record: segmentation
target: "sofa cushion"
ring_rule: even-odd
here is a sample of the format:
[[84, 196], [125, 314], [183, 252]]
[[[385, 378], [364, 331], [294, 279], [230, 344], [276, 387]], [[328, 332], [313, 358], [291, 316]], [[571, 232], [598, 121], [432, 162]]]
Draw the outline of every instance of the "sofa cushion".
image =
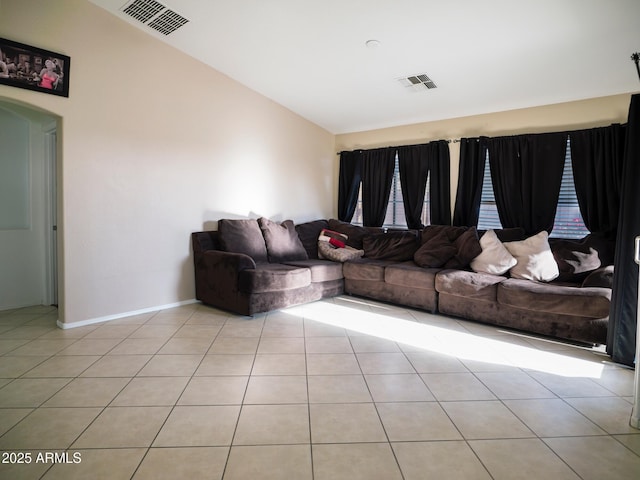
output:
[[407, 287], [412, 289], [419, 288], [433, 290], [435, 289], [435, 276], [439, 269], [430, 269], [417, 266], [413, 261], [389, 265], [384, 269], [384, 277], [385, 283], [395, 285]]
[[239, 274], [238, 287], [241, 292], [248, 293], [260, 293], [289, 290], [306, 287], [310, 285], [311, 281], [311, 271], [307, 268], [301, 268], [280, 264], [270, 264], [265, 263], [257, 265], [255, 269], [248, 269], [242, 270]]
[[256, 263], [266, 263], [268, 259], [267, 249], [263, 235], [257, 220], [253, 219], [222, 219], [218, 221], [218, 233], [220, 244], [222, 250], [234, 253], [243, 253], [253, 258]]
[[328, 228], [328, 221], [323, 219], [297, 224], [295, 228], [302, 243], [307, 253], [309, 259], [318, 259], [318, 237], [323, 229]]
[[364, 257], [381, 260], [407, 261], [412, 259], [419, 246], [417, 233], [413, 231], [408, 231], [404, 232], [391, 232], [379, 234], [371, 234], [363, 237], [363, 241]]
[[516, 242], [507, 242], [503, 244], [507, 249], [517, 260], [516, 264], [510, 271], [511, 276], [515, 278], [547, 282], [556, 278], [559, 274], [558, 266], [551, 251], [548, 240], [548, 234], [545, 230], [524, 240]]
[[317, 259], [307, 259], [309, 260], [291, 261], [285, 263], [289, 265], [302, 268], [309, 268], [311, 272], [311, 283], [317, 283], [343, 279], [343, 267], [341, 263], [339, 263], [327, 260]]
[[384, 282], [385, 274], [385, 268], [393, 263], [388, 261], [369, 259], [357, 259], [343, 264], [343, 274], [345, 278], [349, 278], [355, 280], [362, 280]]
[[590, 318], [606, 318], [609, 314], [611, 290], [602, 288], [582, 288], [532, 282], [527, 280], [513, 279], [508, 279], [498, 285], [497, 299], [500, 304], [527, 310], [585, 317]]
[[258, 222], [263, 235], [267, 250], [268, 256], [268, 260], [273, 263], [277, 263], [292, 260], [306, 260], [308, 256], [295, 228], [293, 221], [287, 220], [281, 223], [277, 223], [265, 218], [259, 218]]
[[435, 281], [435, 287], [438, 292], [468, 298], [480, 299], [488, 301], [495, 302], [497, 297], [497, 286], [501, 283], [506, 280], [506, 277], [485, 273], [479, 273], [460, 270], [443, 270], [437, 273]]
[[476, 272], [500, 275], [504, 274], [517, 264], [517, 260], [509, 252], [499, 239], [493, 230], [489, 230], [480, 238], [479, 242], [482, 250], [480, 254], [474, 259], [470, 263], [471, 268]]

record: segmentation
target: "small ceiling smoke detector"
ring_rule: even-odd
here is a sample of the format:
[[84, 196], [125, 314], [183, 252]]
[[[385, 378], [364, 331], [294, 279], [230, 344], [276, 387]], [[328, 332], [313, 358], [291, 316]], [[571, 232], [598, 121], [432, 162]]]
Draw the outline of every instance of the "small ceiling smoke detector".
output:
[[121, 11], [132, 18], [165, 35], [169, 35], [190, 21], [155, 0], [133, 0], [121, 8]]
[[368, 39], [365, 43], [365, 46], [369, 49], [374, 49], [378, 48], [381, 44], [380, 41], [373, 39], [369, 40]]
[[436, 84], [425, 74], [419, 74], [411, 76], [405, 77], [398, 79], [398, 81], [407, 88], [411, 88], [417, 91], [421, 91], [426, 90], [433, 89], [437, 88]]

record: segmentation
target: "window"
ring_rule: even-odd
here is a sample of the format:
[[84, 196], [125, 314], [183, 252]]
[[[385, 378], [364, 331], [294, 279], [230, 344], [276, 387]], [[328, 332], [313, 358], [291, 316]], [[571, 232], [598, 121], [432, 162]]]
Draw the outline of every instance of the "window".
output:
[[[570, 142], [567, 138], [567, 143], [564, 168], [554, 226], [549, 237], [566, 238], [581, 238], [589, 234], [581, 215], [576, 194], [571, 159]], [[485, 230], [502, 228], [497, 210], [491, 177], [489, 161], [489, 153], [487, 152], [481, 198], [478, 228]]]
[[497, 208], [495, 198], [491, 176], [491, 172], [489, 162], [489, 154], [487, 150], [486, 155], [481, 198], [481, 202], [479, 211], [478, 228], [484, 230], [497, 229], [501, 229], [502, 227]]
[[550, 235], [551, 237], [566, 238], [582, 238], [590, 233], [586, 227], [580, 212], [579, 206], [576, 194], [572, 168], [570, 140], [567, 138], [567, 143], [564, 168], [559, 198], [553, 230]]
[[[400, 178], [398, 158], [396, 153], [394, 172], [389, 200], [383, 227], [392, 228], [407, 228]], [[430, 224], [429, 187], [429, 177], [427, 177], [427, 184], [421, 217], [421, 221], [424, 226]], [[354, 224], [363, 225], [362, 205], [362, 187], [360, 190], [357, 206], [352, 222]]]

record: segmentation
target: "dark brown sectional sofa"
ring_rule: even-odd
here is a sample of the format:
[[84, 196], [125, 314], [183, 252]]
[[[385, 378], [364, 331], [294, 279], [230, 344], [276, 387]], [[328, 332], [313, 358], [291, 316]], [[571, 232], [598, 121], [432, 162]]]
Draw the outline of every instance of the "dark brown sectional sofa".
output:
[[[197, 300], [245, 316], [314, 301], [345, 293], [553, 337], [595, 344], [605, 344], [610, 302], [613, 255], [611, 243], [588, 237], [580, 241], [553, 240], [549, 242], [560, 271], [559, 279], [546, 283], [472, 271], [465, 263], [463, 244], [458, 240], [459, 254], [439, 267], [422, 266], [416, 254], [424, 236], [414, 231], [386, 231], [380, 228], [359, 227], [333, 219], [294, 224], [290, 221], [278, 223], [261, 218], [256, 220], [219, 220], [218, 231], [196, 232], [192, 234]], [[318, 258], [318, 238], [323, 228], [346, 234], [351, 247], [364, 250], [364, 257], [340, 263]], [[504, 239], [509, 240], [524, 234], [513, 230], [501, 232]], [[429, 251], [432, 263], [438, 249]], [[466, 255], [478, 255], [473, 248]], [[465, 227], [442, 227], [448, 229]]]

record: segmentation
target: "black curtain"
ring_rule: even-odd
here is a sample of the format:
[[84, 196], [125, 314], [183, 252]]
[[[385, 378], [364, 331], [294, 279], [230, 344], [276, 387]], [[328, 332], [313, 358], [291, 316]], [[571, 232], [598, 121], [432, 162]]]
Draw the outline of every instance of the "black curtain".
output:
[[634, 241], [636, 236], [640, 235], [640, 187], [638, 183], [640, 176], [640, 94], [632, 95], [628, 118], [622, 173], [622, 182], [620, 196], [620, 214], [618, 220], [613, 286], [608, 330], [607, 351], [614, 361], [633, 366], [636, 350], [636, 334], [638, 291], [638, 266], [634, 261]]
[[488, 146], [492, 180], [498, 212], [503, 227], [522, 227], [529, 236], [544, 230], [551, 232], [554, 222], [562, 177], [566, 150], [567, 133], [551, 133], [549, 134], [535, 134], [493, 138], [488, 140]]
[[572, 132], [569, 133], [573, 172], [577, 198], [585, 224], [589, 231], [611, 239], [615, 239], [618, 225], [618, 218], [620, 207], [620, 196], [625, 138], [625, 127], [618, 124], [610, 126]]
[[430, 157], [428, 145], [415, 145], [409, 146], [399, 147], [397, 152], [398, 156], [399, 172], [406, 221], [408, 229], [422, 229], [424, 226], [421, 221], [421, 216], [425, 198], [426, 186], [429, 170]]
[[363, 222], [364, 226], [379, 227], [383, 225], [386, 214], [394, 172], [396, 148], [382, 148], [380, 149], [366, 150], [362, 152], [362, 194]]
[[430, 223], [436, 225], [451, 225], [450, 163], [450, 155], [448, 142], [444, 140], [439, 140], [428, 144], [430, 151], [430, 160], [429, 164], [430, 178]]
[[362, 151], [344, 151], [340, 153], [339, 180], [338, 205], [338, 219], [345, 222], [351, 222], [357, 206], [359, 192], [362, 175], [361, 171], [362, 159]]
[[460, 150], [459, 173], [457, 191], [453, 219], [453, 225], [460, 226], [477, 226], [478, 222], [485, 166], [486, 159], [487, 143], [486, 137], [479, 138], [462, 138], [460, 141]]

